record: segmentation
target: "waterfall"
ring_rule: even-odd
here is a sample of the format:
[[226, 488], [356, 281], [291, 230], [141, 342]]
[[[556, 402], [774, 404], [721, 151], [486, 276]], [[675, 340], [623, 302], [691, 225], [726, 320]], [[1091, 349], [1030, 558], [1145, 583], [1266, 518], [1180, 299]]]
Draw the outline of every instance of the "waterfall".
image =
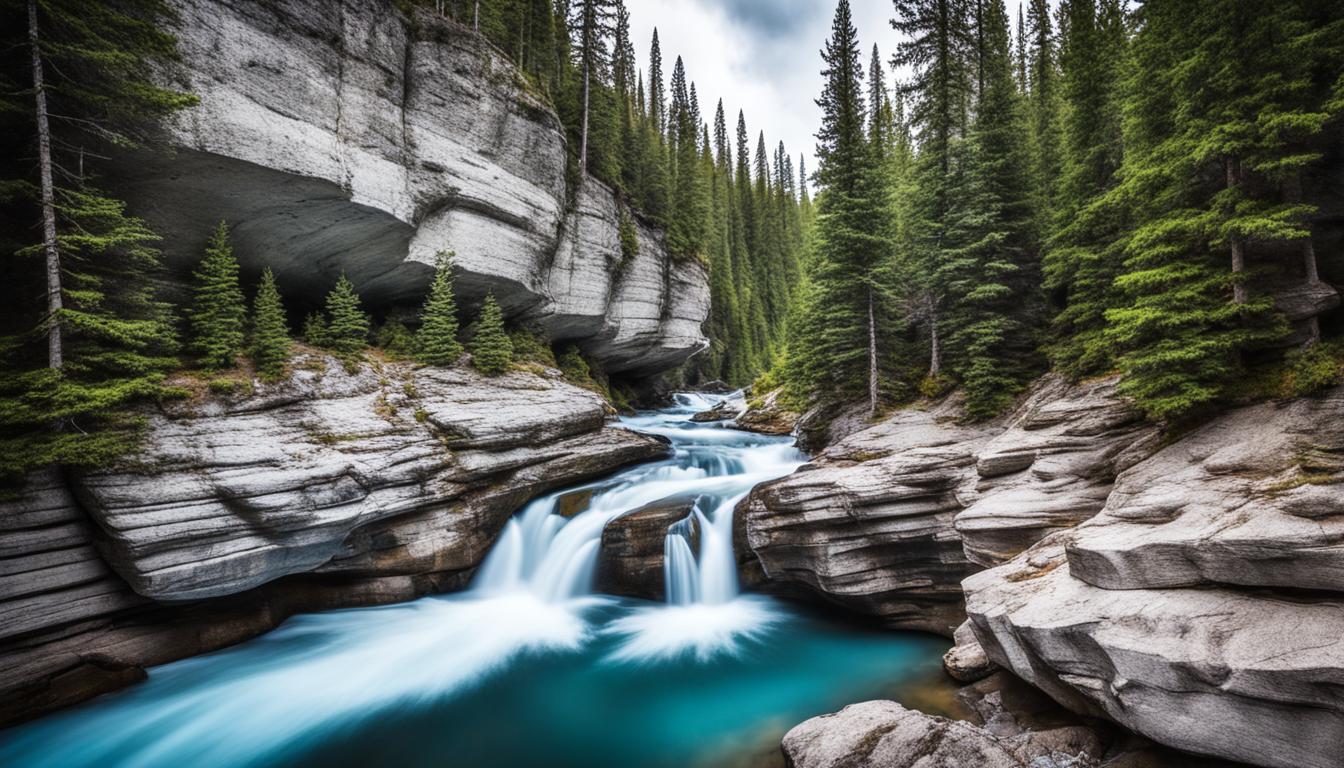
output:
[[[676, 497], [697, 498], [690, 516], [670, 527], [664, 543], [664, 582], [669, 605], [725, 605], [739, 595], [732, 542], [733, 509], [755, 484], [792, 472], [805, 458], [784, 439], [750, 434], [712, 423], [702, 424], [691, 421], [689, 416], [741, 393], [724, 396], [684, 393], [676, 395], [673, 408], [621, 419], [626, 428], [667, 437], [674, 449], [669, 459], [628, 469], [607, 480], [537, 498], [508, 521], [472, 583], [472, 591], [487, 596], [527, 593], [547, 603], [560, 603], [592, 594], [603, 528], [612, 520], [654, 502]], [[562, 497], [581, 492], [590, 494], [587, 507], [569, 519], [557, 513]]]

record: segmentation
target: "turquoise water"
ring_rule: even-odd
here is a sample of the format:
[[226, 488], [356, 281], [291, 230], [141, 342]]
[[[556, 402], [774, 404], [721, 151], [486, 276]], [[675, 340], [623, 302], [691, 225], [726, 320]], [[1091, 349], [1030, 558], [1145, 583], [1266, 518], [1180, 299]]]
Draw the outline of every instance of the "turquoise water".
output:
[[[228, 650], [155, 668], [142, 685], [0, 734], [0, 766], [62, 768], [124, 766], [474, 766], [720, 766], [770, 764], [784, 730], [809, 717], [869, 698], [888, 697], [935, 675], [947, 641], [932, 636], [863, 630], [759, 597], [744, 598], [770, 619], [753, 637], [739, 637], [733, 649], [701, 660], [695, 653], [625, 660], [621, 652], [631, 639], [612, 628], [620, 619], [669, 610], [643, 601], [594, 599], [570, 612], [549, 613], [537, 606], [436, 596], [405, 605], [301, 616], [263, 637]], [[515, 610], [533, 615], [535, 632], [526, 640]]]
[[[628, 468], [587, 486], [588, 507], [569, 518], [559, 514], [564, 491], [537, 498], [510, 521], [467, 592], [397, 605], [296, 616], [269, 634], [232, 648], [150, 669], [147, 682], [0, 734], [0, 765], [9, 768], [233, 768], [237, 766], [394, 766], [411, 768], [779, 766], [779, 739], [791, 725], [859, 700], [908, 696], [940, 675], [943, 638], [860, 628], [761, 596], [738, 594], [731, 542], [733, 506], [753, 485], [793, 471], [805, 458], [783, 440], [690, 421], [690, 414], [715, 402], [703, 395], [683, 395], [678, 406], [622, 420], [631, 428], [662, 435], [673, 443], [669, 458]], [[681, 594], [671, 605], [593, 594], [592, 582], [604, 524], [661, 498], [694, 498], [700, 548], [693, 553], [679, 523], [667, 535], [669, 593]]]

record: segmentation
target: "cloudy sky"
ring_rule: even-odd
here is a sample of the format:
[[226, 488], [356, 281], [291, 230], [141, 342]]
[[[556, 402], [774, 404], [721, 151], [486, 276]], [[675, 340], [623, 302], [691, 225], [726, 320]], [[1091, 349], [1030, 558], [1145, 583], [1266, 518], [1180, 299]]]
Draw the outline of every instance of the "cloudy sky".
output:
[[[641, 68], [647, 70], [649, 44], [654, 27], [659, 31], [665, 74], [669, 78], [677, 55], [683, 56], [689, 80], [696, 83], [704, 119], [711, 121], [718, 98], [723, 98], [732, 131], [739, 108], [745, 111], [753, 146], [757, 132], [764, 129], [770, 151], [781, 139], [795, 159], [800, 152], [807, 155], [809, 169], [814, 171], [813, 154], [820, 114], [814, 102], [822, 87], [820, 50], [829, 35], [835, 0], [627, 0], [635, 45]], [[865, 68], [874, 41], [888, 62], [898, 36], [889, 23], [893, 15], [891, 0], [852, 0], [851, 5], [864, 54]], [[1016, 2], [1009, 2], [1010, 13], [1016, 14]]]

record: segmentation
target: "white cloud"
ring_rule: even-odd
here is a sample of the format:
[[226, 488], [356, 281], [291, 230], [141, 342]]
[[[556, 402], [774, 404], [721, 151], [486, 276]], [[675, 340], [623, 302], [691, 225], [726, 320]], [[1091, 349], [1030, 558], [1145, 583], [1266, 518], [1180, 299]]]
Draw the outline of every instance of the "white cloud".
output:
[[[704, 119], [711, 122], [718, 99], [723, 98], [731, 135], [735, 129], [737, 112], [744, 109], [754, 152], [757, 133], [764, 129], [770, 152], [781, 139], [795, 159], [801, 153], [806, 155], [809, 169], [814, 169], [815, 133], [822, 117], [814, 102], [823, 88], [821, 50], [830, 33], [835, 0], [627, 0], [639, 66], [647, 73], [650, 38], [655, 27], [659, 30], [665, 77], [670, 78], [676, 56], [683, 56], [688, 79], [696, 84]], [[894, 80], [887, 64], [899, 38], [889, 23], [894, 14], [891, 0], [851, 0], [851, 8], [858, 33], [866, 71], [873, 42], [880, 47], [889, 86]], [[1015, 18], [1017, 2], [1009, 1], [1010, 12]]]

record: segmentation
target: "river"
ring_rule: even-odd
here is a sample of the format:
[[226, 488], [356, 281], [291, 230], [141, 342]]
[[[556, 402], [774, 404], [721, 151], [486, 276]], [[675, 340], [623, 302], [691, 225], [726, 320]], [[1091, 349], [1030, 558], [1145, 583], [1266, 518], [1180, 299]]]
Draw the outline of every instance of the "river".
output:
[[[584, 766], [758, 766], [779, 764], [777, 744], [785, 729], [809, 717], [869, 698], [905, 697], [936, 676], [946, 641], [930, 636], [864, 628], [760, 595], [740, 594], [732, 555], [732, 508], [754, 485], [793, 472], [806, 458], [787, 440], [689, 420], [692, 413], [714, 405], [717, 397], [686, 394], [673, 407], [621, 419], [627, 428], [668, 437], [674, 450], [669, 458], [624, 469], [605, 479], [535, 499], [509, 521], [467, 591], [397, 605], [296, 616], [263, 637], [221, 651], [152, 668], [145, 683], [0, 733], [0, 764], [11, 768], [295, 766]], [[695, 498], [694, 520], [673, 526], [665, 543], [667, 604], [597, 594], [593, 586], [602, 529], [609, 521], [652, 502], [670, 498]], [[559, 500], [576, 489], [591, 491], [586, 509], [568, 518], [556, 513]]]

